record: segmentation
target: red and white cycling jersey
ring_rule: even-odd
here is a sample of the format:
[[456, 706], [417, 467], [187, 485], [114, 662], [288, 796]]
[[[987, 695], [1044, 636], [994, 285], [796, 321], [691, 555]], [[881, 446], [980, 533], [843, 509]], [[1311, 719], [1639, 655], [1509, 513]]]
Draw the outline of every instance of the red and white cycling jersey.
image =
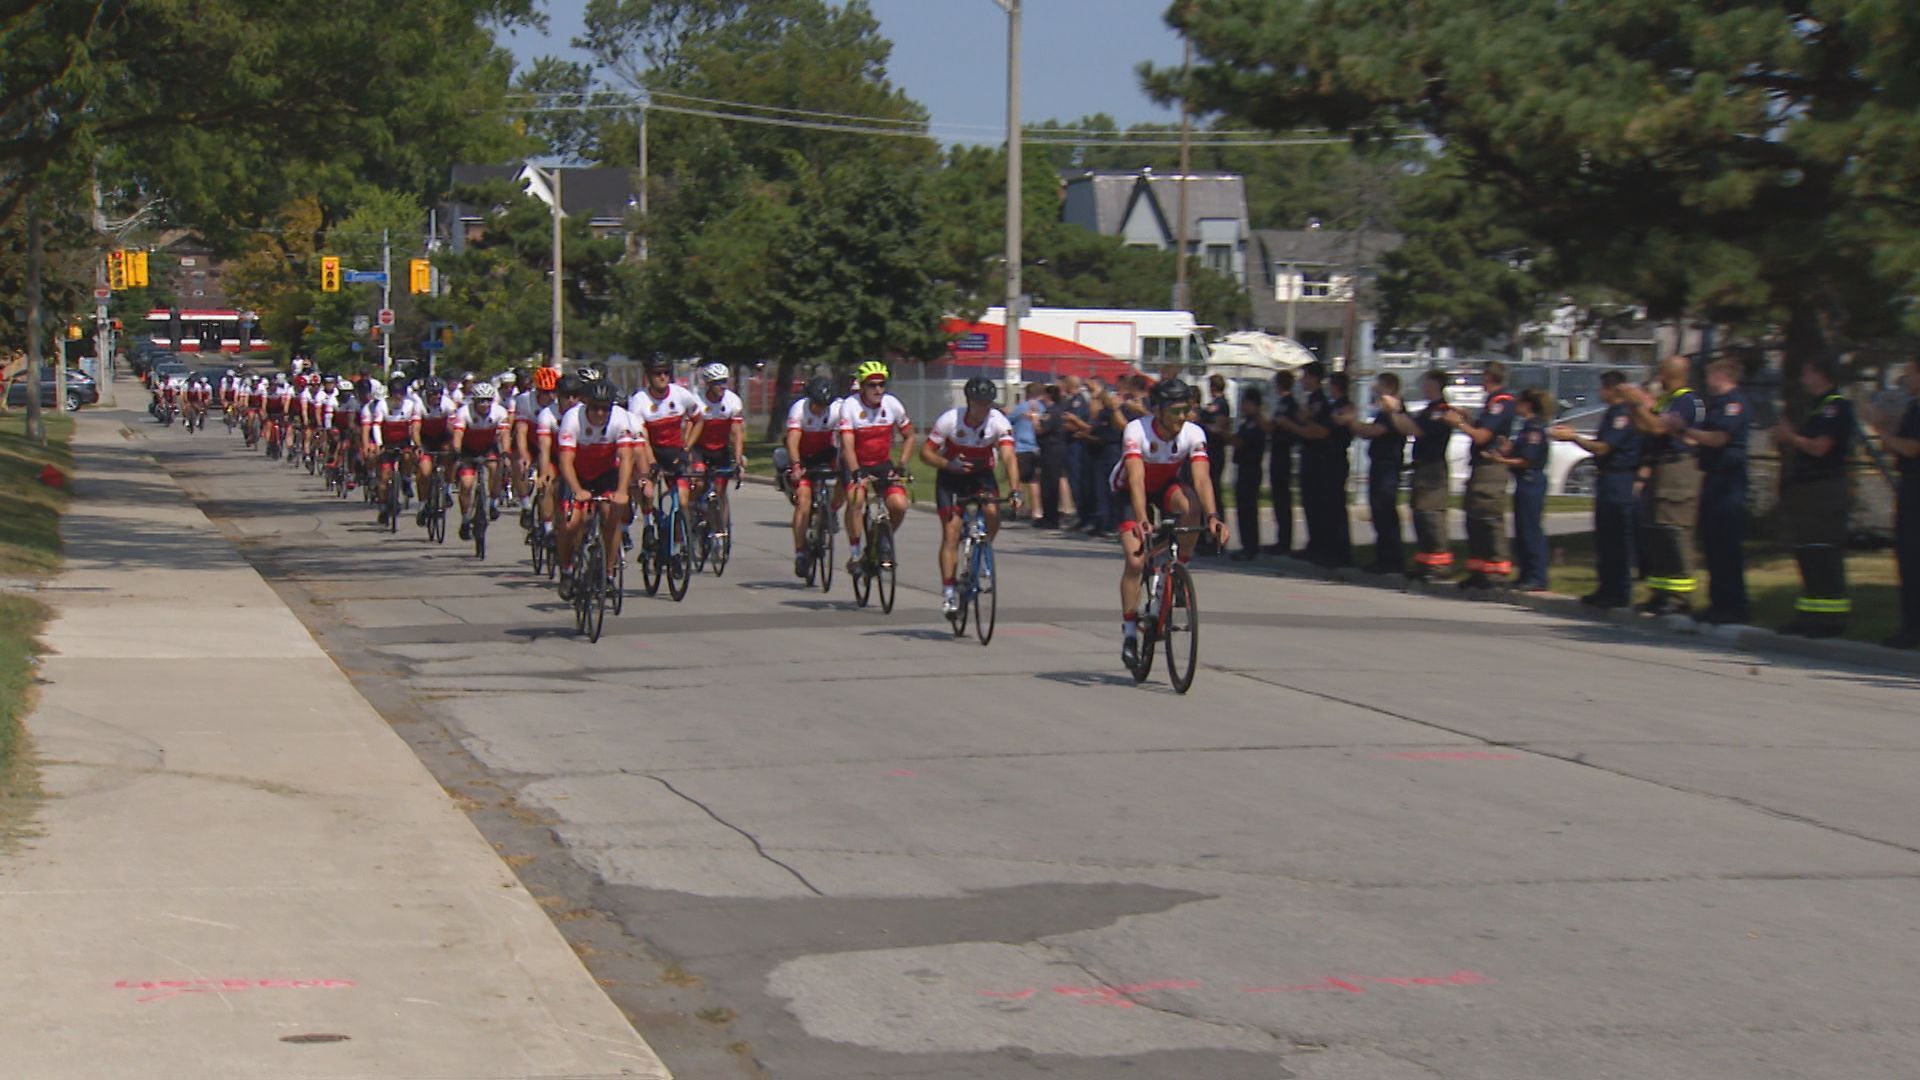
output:
[[538, 401], [539, 391], [530, 389], [516, 397], [509, 412], [514, 427], [531, 429], [536, 425], [539, 414], [546, 407]]
[[505, 410], [497, 402], [490, 405], [485, 412], [476, 416], [473, 406], [463, 407], [452, 414], [450, 426], [455, 451], [462, 454], [480, 454], [494, 450], [502, 442], [501, 437], [511, 422]]
[[265, 407], [270, 414], [284, 414], [293, 400], [294, 393], [290, 385], [284, 384], [276, 384], [267, 393], [265, 401]]
[[362, 426], [370, 431], [373, 444], [380, 447], [389, 444], [404, 445], [410, 440], [412, 422], [423, 419], [419, 401], [409, 395], [396, 406], [387, 398], [375, 399], [362, 414]]
[[816, 412], [807, 399], [803, 398], [791, 404], [786, 424], [786, 431], [800, 431], [799, 452], [801, 456], [808, 457], [832, 450], [836, 444], [840, 423], [840, 401], [831, 402], [825, 409]]
[[657, 399], [645, 388], [631, 396], [626, 410], [645, 427], [648, 441], [657, 448], [681, 448], [686, 445], [685, 426], [702, 417], [703, 409], [699, 398], [684, 386], [670, 385], [665, 396]]
[[839, 431], [853, 434], [856, 461], [851, 465], [861, 468], [870, 468], [890, 461], [896, 433], [904, 437], [912, 435], [913, 427], [904, 405], [892, 394], [884, 394], [878, 406], [868, 407], [859, 395], [844, 399], [838, 404], [840, 419]]
[[256, 380], [247, 390], [247, 407], [254, 410], [263, 409], [267, 402], [269, 387], [265, 380]]
[[987, 416], [978, 427], [966, 424], [965, 408], [952, 408], [938, 417], [928, 435], [928, 444], [938, 453], [951, 460], [957, 457], [965, 462], [969, 471], [992, 470], [996, 448], [1002, 445], [1013, 446], [1014, 438], [1011, 422], [997, 409], [990, 409]]
[[700, 399], [704, 424], [698, 444], [699, 449], [710, 451], [719, 451], [731, 448], [734, 430], [744, 421], [744, 404], [737, 394], [730, 390], [725, 390], [718, 401], [703, 395]]
[[557, 400], [541, 410], [534, 421], [532, 445], [536, 452], [552, 453], [554, 437], [561, 420], [558, 410], [559, 403]]
[[585, 405], [575, 405], [560, 421], [555, 437], [560, 454], [573, 451], [575, 474], [583, 483], [604, 475], [609, 470], [618, 467], [618, 451], [647, 443], [645, 427], [626, 410], [616, 405], [612, 407], [606, 424], [596, 426], [588, 420]]
[[1145, 489], [1150, 493], [1160, 492], [1177, 478], [1183, 465], [1192, 462], [1208, 462], [1205, 433], [1199, 424], [1185, 424], [1175, 438], [1167, 439], [1160, 433], [1152, 416], [1138, 418], [1127, 425], [1122, 438], [1122, 458], [1110, 475], [1110, 483], [1114, 491], [1125, 491], [1125, 464], [1128, 459], [1137, 459], [1143, 462]]
[[448, 394], [442, 392], [431, 399], [416, 397], [420, 407], [422, 416], [422, 440], [437, 440], [448, 435], [450, 428], [450, 421], [457, 408]]

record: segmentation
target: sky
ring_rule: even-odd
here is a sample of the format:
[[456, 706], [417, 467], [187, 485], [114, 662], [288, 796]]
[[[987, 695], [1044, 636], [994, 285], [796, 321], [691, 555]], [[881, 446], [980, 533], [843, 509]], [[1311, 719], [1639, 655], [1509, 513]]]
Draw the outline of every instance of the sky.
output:
[[[1143, 59], [1164, 65], [1180, 62], [1181, 40], [1162, 20], [1171, 0], [1025, 0], [1023, 7], [1023, 115], [1026, 121], [1071, 120], [1103, 111], [1122, 124], [1177, 121], [1177, 112], [1154, 105], [1141, 90], [1135, 68]], [[894, 82], [929, 109], [934, 127], [951, 136], [959, 129], [981, 132], [977, 140], [956, 138], [952, 141], [1002, 142], [1005, 120], [1006, 17], [992, 0], [868, 0], [894, 50], [889, 70]], [[582, 32], [581, 16], [587, 0], [544, 0], [550, 28], [545, 36], [523, 33], [507, 37], [506, 44], [523, 64], [543, 54], [590, 60], [568, 44]]]

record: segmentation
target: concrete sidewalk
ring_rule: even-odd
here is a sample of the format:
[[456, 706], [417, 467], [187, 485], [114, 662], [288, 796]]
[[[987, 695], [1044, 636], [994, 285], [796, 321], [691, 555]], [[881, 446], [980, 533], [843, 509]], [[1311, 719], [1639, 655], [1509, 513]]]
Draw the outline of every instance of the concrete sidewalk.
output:
[[41, 593], [54, 609], [39, 705], [29, 724], [49, 792], [33, 839], [0, 857], [0, 1072], [9, 1080], [137, 1075], [166, 1078], [530, 1078], [667, 1077], [664, 1066], [597, 986], [533, 898], [272, 591], [121, 426], [128, 413], [87, 412], [76, 429], [77, 496], [64, 527], [68, 570]]

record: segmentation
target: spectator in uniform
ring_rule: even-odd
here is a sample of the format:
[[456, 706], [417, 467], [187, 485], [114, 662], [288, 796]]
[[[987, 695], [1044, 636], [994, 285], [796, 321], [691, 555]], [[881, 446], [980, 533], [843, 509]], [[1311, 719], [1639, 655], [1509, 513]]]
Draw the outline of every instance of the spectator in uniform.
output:
[[1395, 421], [1403, 409], [1399, 396], [1400, 384], [1397, 376], [1390, 372], [1377, 375], [1373, 387], [1376, 410], [1371, 421], [1362, 422], [1356, 414], [1350, 417], [1348, 427], [1352, 435], [1368, 440], [1367, 492], [1370, 517], [1375, 533], [1375, 557], [1369, 572], [1385, 574], [1403, 574], [1406, 568], [1402, 545], [1402, 528], [1398, 512], [1398, 490], [1404, 462], [1407, 437]]
[[1895, 544], [1900, 583], [1900, 627], [1882, 643], [1891, 648], [1908, 649], [1920, 647], [1920, 356], [1905, 364], [1902, 383], [1910, 399], [1897, 425], [1891, 415], [1877, 407], [1873, 412], [1873, 425], [1882, 438], [1888, 451], [1897, 457], [1900, 474], [1896, 508]]
[[1514, 416], [1513, 395], [1504, 389], [1505, 364], [1489, 361], [1482, 370], [1481, 381], [1487, 398], [1479, 414], [1470, 421], [1459, 410], [1448, 410], [1447, 421], [1470, 437], [1472, 443], [1466, 500], [1468, 544], [1467, 577], [1461, 583], [1461, 588], [1484, 588], [1513, 572], [1506, 538], [1509, 472], [1499, 459], [1511, 434]]
[[1515, 587], [1526, 592], [1545, 592], [1548, 586], [1548, 543], [1543, 523], [1547, 491], [1546, 465], [1549, 449], [1544, 422], [1550, 418], [1551, 403], [1545, 390], [1534, 388], [1522, 392], [1516, 399], [1516, 410], [1519, 426], [1504, 457], [1513, 478], [1514, 547], [1517, 565]]
[[1709, 606], [1697, 619], [1712, 624], [1743, 624], [1751, 621], [1750, 605], [1744, 577], [1744, 544], [1747, 521], [1747, 445], [1751, 414], [1749, 404], [1739, 387], [1740, 363], [1723, 357], [1710, 363], [1706, 370], [1707, 395], [1701, 419], [1679, 435], [1696, 448], [1698, 466], [1702, 476], [1699, 506], [1699, 531], [1709, 577]]
[[1065, 425], [1064, 394], [1060, 385], [1049, 384], [1045, 389], [1044, 409], [1036, 413], [1037, 430], [1036, 437], [1040, 450], [1040, 496], [1041, 516], [1038, 522], [1040, 528], [1059, 529], [1062, 525], [1061, 508], [1063, 487], [1070, 487], [1068, 476], [1069, 450]]
[[1581, 598], [1582, 603], [1603, 609], [1625, 607], [1631, 602], [1631, 570], [1637, 479], [1643, 435], [1635, 424], [1623, 391], [1627, 381], [1623, 373], [1613, 369], [1601, 375], [1599, 397], [1608, 406], [1602, 415], [1597, 437], [1587, 438], [1565, 424], [1550, 429], [1552, 439], [1574, 443], [1594, 456], [1598, 471], [1594, 515], [1594, 538], [1598, 584], [1595, 591]]
[[1639, 387], [1626, 388], [1637, 426], [1647, 436], [1643, 448], [1643, 470], [1649, 472], [1650, 496], [1644, 542], [1647, 581], [1653, 593], [1639, 609], [1648, 614], [1689, 613], [1696, 582], [1691, 569], [1694, 531], [1699, 514], [1701, 480], [1694, 449], [1680, 434], [1695, 425], [1701, 414], [1699, 398], [1686, 384], [1691, 364], [1686, 356], [1674, 355], [1663, 360], [1656, 371], [1661, 394], [1657, 399]]
[[1094, 527], [1095, 497], [1092, 488], [1095, 449], [1084, 437], [1091, 432], [1090, 400], [1077, 377], [1069, 375], [1061, 379], [1063, 398], [1062, 405], [1066, 432], [1068, 482], [1077, 519], [1069, 528], [1083, 530]]
[[[1327, 568], [1351, 565], [1351, 523], [1346, 504], [1346, 484], [1350, 469], [1347, 452], [1353, 436], [1346, 423], [1353, 409], [1347, 397], [1348, 376], [1336, 372], [1310, 391], [1302, 459], [1302, 494], [1308, 501], [1309, 559]], [[1311, 495], [1307, 494], [1309, 470], [1312, 476]]]
[[1270, 491], [1276, 528], [1276, 540], [1264, 549], [1270, 554], [1289, 555], [1293, 552], [1294, 522], [1293, 518], [1294, 448], [1299, 441], [1301, 433], [1299, 406], [1294, 394], [1295, 376], [1291, 371], [1280, 371], [1274, 377], [1274, 401], [1268, 420], [1270, 456], [1269, 465]]
[[1404, 408], [1397, 409], [1392, 419], [1403, 435], [1413, 438], [1411, 497], [1417, 547], [1412, 574], [1417, 577], [1443, 577], [1451, 573], [1453, 563], [1447, 519], [1450, 489], [1450, 480], [1447, 450], [1455, 429], [1446, 419], [1451, 407], [1445, 399], [1446, 373], [1434, 368], [1422, 376], [1422, 391], [1426, 404], [1418, 415], [1409, 415]]
[[[1216, 494], [1224, 491], [1223, 479], [1228, 463], [1227, 445], [1233, 434], [1232, 411], [1227, 395], [1227, 383], [1224, 376], [1215, 373], [1208, 379], [1209, 401], [1198, 409], [1196, 418], [1206, 433], [1212, 484]], [[1202, 536], [1197, 551], [1202, 555], [1217, 555], [1223, 553], [1210, 536]]]
[[[1122, 410], [1119, 396], [1112, 389], [1098, 388], [1093, 398], [1093, 426], [1090, 434], [1095, 456], [1096, 475], [1101, 478], [1109, 477], [1120, 463], [1124, 431], [1128, 421]], [[1118, 526], [1118, 511], [1110, 483], [1104, 481], [1095, 485], [1096, 492], [1095, 527], [1087, 531], [1090, 536], [1101, 538], [1113, 535]]]
[[1232, 556], [1236, 561], [1252, 560], [1259, 554], [1260, 493], [1263, 477], [1262, 471], [1267, 442], [1266, 420], [1262, 413], [1262, 395], [1258, 386], [1248, 386], [1241, 392], [1238, 422], [1232, 440], [1235, 466], [1234, 497], [1241, 550]]
[[1038, 483], [1040, 450], [1038, 440], [1036, 417], [1044, 414], [1043, 391], [1041, 384], [1034, 382], [1026, 385], [1023, 399], [1006, 412], [1013, 429], [1015, 454], [1032, 520], [1037, 525], [1043, 512]]
[[1851, 403], [1836, 390], [1832, 372], [1823, 361], [1809, 361], [1801, 370], [1801, 383], [1814, 403], [1797, 430], [1783, 417], [1774, 435], [1783, 457], [1785, 475], [1781, 493], [1782, 510], [1793, 536], [1803, 586], [1794, 617], [1780, 632], [1817, 638], [1836, 637], [1844, 633], [1852, 609], [1846, 585], [1845, 548], [1851, 504], [1846, 466], [1855, 421]]

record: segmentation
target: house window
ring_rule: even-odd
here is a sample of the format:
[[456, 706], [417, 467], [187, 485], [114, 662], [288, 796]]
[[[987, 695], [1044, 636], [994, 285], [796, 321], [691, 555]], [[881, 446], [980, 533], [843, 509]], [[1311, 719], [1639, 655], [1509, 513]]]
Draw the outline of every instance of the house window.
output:
[[1219, 244], [1208, 244], [1205, 250], [1205, 264], [1210, 270], [1223, 274], [1231, 274], [1233, 269], [1232, 263], [1233, 249], [1231, 245]]
[[1325, 270], [1305, 270], [1300, 273], [1300, 296], [1304, 299], [1324, 299], [1332, 296], [1332, 277], [1330, 272]]

